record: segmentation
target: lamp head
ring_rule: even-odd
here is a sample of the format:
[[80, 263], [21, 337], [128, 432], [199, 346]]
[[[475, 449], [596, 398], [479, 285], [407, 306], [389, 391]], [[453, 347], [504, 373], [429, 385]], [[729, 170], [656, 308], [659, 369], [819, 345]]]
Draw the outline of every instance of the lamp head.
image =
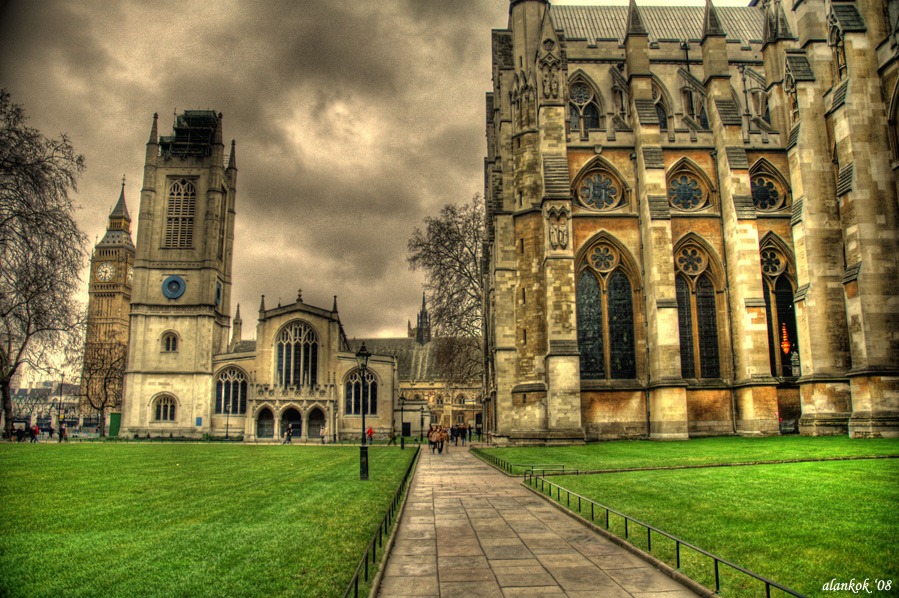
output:
[[368, 364], [371, 356], [371, 353], [366, 349], [364, 341], [363, 341], [362, 345], [355, 355], [357, 362], [358, 366], [363, 370], [367, 369]]

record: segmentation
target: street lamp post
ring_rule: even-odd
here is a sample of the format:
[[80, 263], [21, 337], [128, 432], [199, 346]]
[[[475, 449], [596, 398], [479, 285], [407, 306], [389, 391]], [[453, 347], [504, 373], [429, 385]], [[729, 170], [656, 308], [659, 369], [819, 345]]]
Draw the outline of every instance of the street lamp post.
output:
[[423, 438], [423, 418], [424, 408], [422, 405], [420, 408], [420, 443], [422, 442]]
[[63, 390], [65, 374], [64, 376], [64, 372], [61, 376], [61, 383], [59, 389], [59, 399], [57, 407], [57, 424], [58, 428], [57, 432], [58, 436], [58, 442], [61, 443], [63, 439], [62, 436], [63, 421], [61, 416], [63, 400]]
[[400, 441], [401, 449], [405, 450], [404, 449], [404, 406], [406, 399], [405, 394], [401, 392], [399, 399], [401, 406], [401, 422]]
[[371, 354], [366, 348], [363, 341], [362, 345], [355, 355], [358, 365], [361, 371], [360, 400], [360, 409], [362, 413], [362, 430], [360, 452], [360, 481], [366, 481], [369, 479], [368, 474], [368, 449], [366, 441], [365, 413], [367, 406], [364, 399], [367, 395], [366, 380], [367, 367]]

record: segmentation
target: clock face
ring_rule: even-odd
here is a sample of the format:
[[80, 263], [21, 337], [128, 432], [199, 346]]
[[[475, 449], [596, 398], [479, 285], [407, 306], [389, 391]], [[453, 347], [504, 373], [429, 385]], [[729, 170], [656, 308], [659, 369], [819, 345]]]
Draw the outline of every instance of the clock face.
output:
[[176, 299], [184, 293], [186, 287], [185, 282], [180, 276], [172, 275], [165, 279], [162, 286], [163, 294], [170, 299]]
[[97, 268], [96, 273], [96, 277], [99, 281], [104, 282], [108, 282], [112, 280], [115, 274], [115, 268], [113, 264], [108, 262], [105, 262], [100, 264]]
[[129, 268], [126, 275], [126, 282], [128, 286], [132, 286], [133, 283], [134, 269], [133, 267], [129, 267]]

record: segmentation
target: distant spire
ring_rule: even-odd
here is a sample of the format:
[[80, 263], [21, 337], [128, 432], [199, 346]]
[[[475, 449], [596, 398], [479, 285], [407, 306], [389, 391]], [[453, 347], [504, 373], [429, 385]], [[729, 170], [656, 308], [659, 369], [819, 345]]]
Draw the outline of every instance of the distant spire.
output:
[[265, 312], [265, 308], [264, 295], [262, 295], [261, 298], [260, 308], [259, 309], [260, 313], [261, 313]]
[[726, 35], [716, 9], [710, 0], [706, 0], [701, 40], [703, 41], [708, 37], [726, 37]]
[[231, 145], [231, 149], [228, 164], [228, 169], [236, 169], [236, 151], [235, 146], [236, 148], [235, 140], [232, 139]]
[[240, 305], [238, 302], [236, 309], [236, 313], [234, 317], [234, 323], [237, 324], [242, 323], [242, 321], [240, 313]]
[[131, 219], [127, 209], [124, 193], [125, 183], [125, 176], [123, 175], [121, 192], [116, 204], [109, 216], [110, 224], [111, 226], [113, 219], [121, 219], [130, 223]]
[[640, 12], [635, 0], [630, 0], [628, 9], [625, 33], [625, 40], [629, 36], [647, 36], [648, 34], [646, 29]]
[[337, 313], [338, 309], [337, 304], [337, 297], [335, 294], [333, 297], [333, 302], [332, 313]]
[[426, 311], [425, 297], [425, 293], [423, 291], [422, 296], [422, 311]]
[[153, 122], [149, 139], [148, 144], [158, 144], [158, 113], [154, 113], [153, 118]]

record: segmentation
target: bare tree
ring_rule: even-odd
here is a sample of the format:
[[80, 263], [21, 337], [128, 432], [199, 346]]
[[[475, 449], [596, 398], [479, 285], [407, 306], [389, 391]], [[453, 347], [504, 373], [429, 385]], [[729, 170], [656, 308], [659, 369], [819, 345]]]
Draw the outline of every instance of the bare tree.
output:
[[76, 181], [84, 167], [83, 156], [76, 154], [65, 134], [58, 139], [48, 139], [37, 130], [26, 126], [23, 108], [12, 103], [6, 90], [0, 90], [0, 273], [0, 386], [6, 435], [12, 431], [11, 379], [25, 363], [39, 370], [45, 370], [51, 358], [75, 347], [83, 338], [83, 309], [75, 299], [81, 270], [85, 260], [86, 237], [77, 227], [69, 192], [76, 190]]
[[448, 390], [465, 386], [471, 386], [473, 381], [479, 384], [483, 371], [483, 357], [480, 337], [472, 337], [440, 337], [435, 340], [435, 366], [441, 377], [445, 380]]
[[479, 271], [485, 232], [483, 202], [479, 193], [469, 202], [461, 205], [447, 204], [441, 210], [439, 216], [424, 218], [425, 230], [416, 227], [408, 243], [408, 262], [412, 270], [424, 270], [426, 277], [425, 287], [434, 329], [437, 336], [452, 337], [472, 337], [481, 335], [482, 316], [483, 282]]
[[46, 408], [50, 397], [51, 389], [39, 388], [41, 389], [21, 389], [12, 396], [12, 417], [16, 420], [27, 420], [34, 414]]
[[127, 362], [127, 345], [122, 342], [103, 342], [84, 345], [82, 375], [79, 393], [82, 410], [88, 407], [99, 414], [100, 420], [99, 426], [100, 436], [106, 436], [105, 420], [108, 410], [120, 407], [122, 400], [125, 367]]

